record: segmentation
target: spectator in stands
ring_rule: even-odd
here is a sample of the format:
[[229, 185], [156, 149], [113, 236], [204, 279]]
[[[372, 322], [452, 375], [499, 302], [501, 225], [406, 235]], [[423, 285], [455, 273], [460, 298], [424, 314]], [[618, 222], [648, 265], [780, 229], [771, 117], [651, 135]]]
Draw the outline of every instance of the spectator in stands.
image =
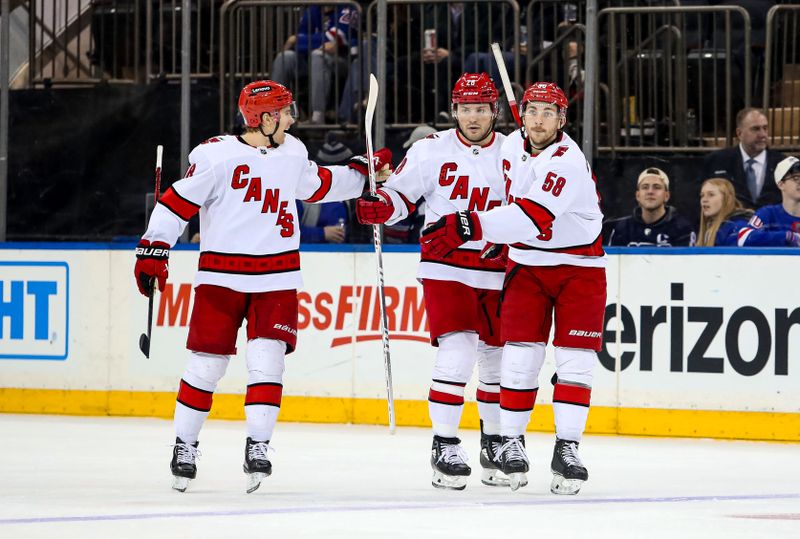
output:
[[672, 207], [667, 205], [670, 197], [669, 178], [662, 169], [651, 167], [644, 170], [638, 177], [635, 197], [638, 205], [631, 216], [620, 219], [615, 223], [607, 241], [608, 246], [657, 246], [661, 247], [680, 246], [692, 246], [695, 241], [695, 234], [690, 223]]
[[348, 49], [358, 46], [358, 13], [349, 6], [327, 6], [313, 5], [306, 9], [300, 21], [296, 34], [289, 36], [284, 46], [284, 50], [277, 55], [273, 62], [271, 79], [293, 88], [299, 94], [298, 82], [309, 77], [311, 115], [309, 123], [322, 124], [325, 120], [325, 109], [335, 81], [340, 78], [344, 81], [348, 66]]
[[[346, 241], [347, 235], [347, 226], [350, 221], [349, 214], [349, 208], [345, 202], [332, 202], [311, 204], [298, 200], [297, 204], [301, 243], [342, 243]], [[346, 146], [335, 138], [335, 132], [331, 131], [326, 134], [325, 142], [315, 156], [315, 161], [321, 165], [337, 165], [346, 162], [353, 156], [353, 152]]]
[[746, 227], [753, 214], [752, 210], [744, 208], [741, 202], [736, 197], [733, 185], [727, 178], [711, 178], [704, 181], [701, 187], [700, 198], [701, 211], [700, 226], [696, 246], [736, 246], [740, 230]]
[[704, 162], [704, 177], [726, 177], [731, 178], [737, 197], [745, 207], [754, 208], [770, 204], [778, 204], [781, 200], [781, 193], [775, 184], [771, 181], [777, 164], [785, 157], [782, 153], [768, 149], [769, 132], [767, 116], [758, 108], [744, 108], [736, 116], [736, 135], [739, 141], [739, 145], [713, 152], [707, 156]]
[[[419, 70], [420, 55], [418, 45], [415, 49], [413, 45], [405, 40], [406, 32], [412, 36], [421, 36], [421, 9], [389, 9], [387, 24], [388, 28], [386, 68], [387, 72], [387, 84], [393, 89], [396, 72], [405, 77], [408, 69], [414, 69], [415, 75]], [[353, 123], [359, 120], [359, 112], [365, 108], [368, 93], [369, 73], [377, 73], [377, 35], [373, 34], [363, 41], [361, 49], [362, 55], [352, 60], [338, 107], [338, 117], [340, 121]], [[397, 108], [405, 110], [408, 81], [403, 81], [400, 89], [393, 97], [392, 103], [387, 100], [387, 114]], [[409, 117], [403, 120], [410, 121]]]
[[800, 246], [800, 160], [795, 157], [787, 157], [776, 166], [774, 177], [775, 182], [782, 195], [782, 203], [759, 208], [748, 224], [739, 234], [738, 244], [745, 246]]

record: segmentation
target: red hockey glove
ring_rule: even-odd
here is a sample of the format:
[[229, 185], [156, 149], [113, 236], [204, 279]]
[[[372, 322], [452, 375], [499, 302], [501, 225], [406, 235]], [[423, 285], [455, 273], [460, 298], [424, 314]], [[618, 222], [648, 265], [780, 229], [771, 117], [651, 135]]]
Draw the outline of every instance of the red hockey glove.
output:
[[[389, 170], [393, 170], [392, 163], [392, 151], [388, 148], [381, 148], [373, 153], [374, 170], [377, 172], [381, 171], [385, 165], [389, 164]], [[360, 155], [351, 157], [347, 165], [349, 167], [355, 170], [366, 177], [368, 177], [369, 172], [368, 165], [368, 159], [367, 155]]]
[[388, 194], [381, 190], [377, 190], [375, 196], [368, 193], [363, 194], [360, 198], [356, 200], [356, 215], [359, 223], [367, 225], [374, 224], [382, 224], [389, 220], [393, 213], [394, 209], [391, 199]]
[[487, 242], [480, 254], [480, 258], [504, 268], [507, 264], [508, 260], [508, 246], [503, 244], [495, 244]]
[[482, 240], [482, 228], [476, 212], [461, 211], [443, 217], [423, 230], [419, 241], [426, 245], [429, 253], [436, 257], [446, 257], [454, 250], [469, 241]]
[[153, 292], [153, 278], [157, 281], [159, 291], [163, 291], [168, 275], [168, 262], [170, 246], [163, 242], [157, 241], [151, 244], [149, 240], [142, 239], [136, 248], [136, 257], [137, 259], [134, 270], [135, 279], [140, 292], [148, 298]]

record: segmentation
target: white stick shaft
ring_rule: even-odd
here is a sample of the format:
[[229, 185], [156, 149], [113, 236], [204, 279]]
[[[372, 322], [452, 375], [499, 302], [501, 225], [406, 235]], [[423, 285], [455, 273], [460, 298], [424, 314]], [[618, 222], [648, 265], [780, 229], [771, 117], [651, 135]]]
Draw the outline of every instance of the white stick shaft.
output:
[[513, 116], [518, 125], [521, 125], [521, 121], [515, 98], [508, 73], [506, 67], [502, 52], [498, 43], [492, 43], [491, 47], [498, 69], [503, 87]]
[[156, 152], [156, 168], [160, 168], [162, 167], [163, 145], [157, 145]]
[[[373, 225], [373, 239], [376, 255], [378, 288], [379, 292], [382, 338], [384, 361], [390, 434], [395, 434], [396, 426], [389, 342], [388, 319], [387, 320], [382, 252], [381, 225]], [[366, 137], [370, 191], [374, 196], [377, 188], [376, 174], [373, 156], [372, 131], [374, 112], [377, 102], [379, 89], [377, 80], [374, 75], [370, 74], [369, 92], [365, 117]]]

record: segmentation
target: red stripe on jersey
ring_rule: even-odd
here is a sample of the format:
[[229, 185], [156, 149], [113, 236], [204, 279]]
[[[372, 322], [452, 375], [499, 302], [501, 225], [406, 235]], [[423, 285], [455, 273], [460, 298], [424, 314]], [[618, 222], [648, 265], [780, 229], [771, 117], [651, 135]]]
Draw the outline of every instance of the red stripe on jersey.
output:
[[411, 202], [401, 193], [397, 192], [406, 206], [408, 211], [409, 216], [415, 210], [416, 206], [415, 204]]
[[505, 273], [505, 265], [489, 259], [482, 259], [480, 256], [480, 251], [475, 250], [457, 249], [445, 257], [438, 257], [430, 254], [430, 248], [428, 244], [422, 244], [421, 249], [421, 260], [424, 262], [432, 262], [460, 268]]
[[305, 200], [306, 202], [313, 203], [322, 200], [330, 191], [332, 184], [332, 174], [329, 169], [320, 166], [317, 173], [321, 183], [319, 188], [312, 196]]
[[545, 230], [551, 226], [555, 218], [555, 216], [545, 207], [529, 199], [522, 198], [514, 199], [514, 204], [517, 204], [523, 212], [534, 224], [540, 232]]
[[487, 403], [500, 403], [500, 392], [489, 392], [479, 389], [476, 392], [476, 397], [477, 401]]
[[213, 392], [206, 391], [192, 386], [181, 379], [177, 399], [178, 402], [192, 409], [203, 412], [209, 412], [212, 406]]
[[436, 403], [444, 404], [449, 405], [463, 405], [464, 401], [464, 397], [460, 395], [455, 395], [430, 389], [429, 394], [429, 401]]
[[602, 244], [602, 237], [600, 234], [591, 244], [585, 245], [548, 249], [538, 247], [534, 247], [523, 243], [512, 244], [512, 247], [524, 250], [537, 250], [546, 252], [584, 256], [600, 257], [605, 254]]
[[245, 406], [250, 405], [266, 405], [280, 407], [282, 395], [282, 384], [278, 383], [258, 383], [247, 386], [245, 402]]
[[533, 409], [538, 391], [538, 389], [524, 390], [506, 388], [501, 386], [499, 402], [502, 409], [513, 411], [529, 411]]
[[199, 210], [200, 206], [182, 197], [171, 187], [166, 190], [166, 192], [158, 198], [158, 203], [163, 205], [173, 213], [183, 220], [186, 221], [190, 220]]
[[198, 266], [199, 270], [224, 273], [258, 275], [296, 271], [300, 269], [300, 256], [298, 250], [261, 256], [255, 255], [221, 253], [209, 251], [201, 253]]
[[582, 406], [589, 407], [590, 402], [591, 388], [584, 387], [566, 384], [560, 382], [555, 385], [553, 398], [553, 402], [557, 402]]

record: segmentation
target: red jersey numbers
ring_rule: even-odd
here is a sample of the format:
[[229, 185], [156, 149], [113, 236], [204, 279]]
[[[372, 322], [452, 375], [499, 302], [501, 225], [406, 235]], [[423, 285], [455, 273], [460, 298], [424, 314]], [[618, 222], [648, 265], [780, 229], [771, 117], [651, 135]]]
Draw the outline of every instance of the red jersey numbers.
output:
[[553, 196], [558, 197], [561, 193], [566, 183], [566, 179], [562, 177], [558, 176], [553, 172], [549, 172], [546, 177], [542, 185], [542, 190], [546, 192], [550, 192]]
[[294, 215], [288, 209], [288, 201], [280, 200], [280, 189], [263, 189], [260, 176], [249, 178], [245, 176], [251, 171], [247, 165], [239, 165], [234, 170], [231, 181], [231, 187], [236, 190], [244, 190], [243, 203], [261, 202], [261, 213], [277, 214], [276, 225], [281, 227], [280, 236], [289, 237], [293, 236], [295, 230], [294, 223]]
[[187, 170], [185, 174], [184, 178], [187, 178], [192, 177], [196, 169], [196, 164], [191, 164]]

